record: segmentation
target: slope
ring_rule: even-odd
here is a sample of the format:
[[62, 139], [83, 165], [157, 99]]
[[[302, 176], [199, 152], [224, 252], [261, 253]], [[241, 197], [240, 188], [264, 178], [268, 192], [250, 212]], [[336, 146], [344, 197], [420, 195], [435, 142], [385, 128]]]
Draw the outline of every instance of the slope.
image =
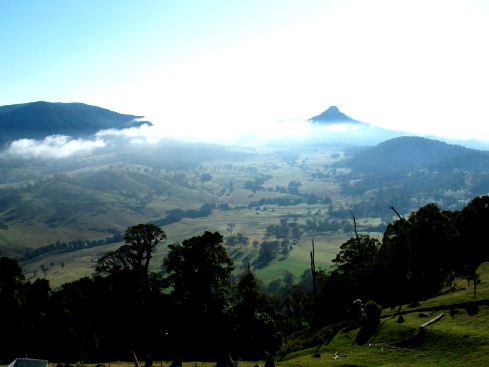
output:
[[[357, 346], [353, 342], [359, 330], [341, 331], [328, 343], [286, 356], [279, 366], [400, 366], [486, 366], [489, 362], [489, 306], [483, 304], [468, 311], [462, 307], [451, 307], [455, 304], [478, 302], [484, 304], [489, 303], [489, 263], [483, 263], [479, 269], [481, 282], [478, 288], [476, 297], [474, 297], [471, 288], [464, 288], [465, 280], [459, 278], [457, 291], [449, 293], [424, 301], [414, 307], [404, 306], [403, 311], [409, 312], [403, 315], [405, 321], [400, 324], [394, 310], [385, 308], [382, 321], [374, 337], [365, 346]], [[413, 334], [423, 323], [444, 312], [444, 317], [439, 321], [427, 327], [425, 332], [420, 338], [404, 345], [395, 343]], [[431, 314], [421, 311], [429, 307], [432, 308]]]

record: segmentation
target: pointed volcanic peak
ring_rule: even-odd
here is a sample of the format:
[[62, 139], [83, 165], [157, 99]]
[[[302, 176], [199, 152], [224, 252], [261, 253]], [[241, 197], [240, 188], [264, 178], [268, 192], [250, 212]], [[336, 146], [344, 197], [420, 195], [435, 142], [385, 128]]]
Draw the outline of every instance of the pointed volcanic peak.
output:
[[316, 127], [315, 139], [328, 144], [336, 144], [370, 146], [395, 137], [407, 135], [403, 132], [386, 129], [367, 123], [356, 120], [341, 112], [337, 106], [331, 106], [320, 114], [307, 120]]
[[3, 141], [12, 140], [22, 138], [42, 138], [54, 134], [67, 135], [75, 137], [79, 137], [91, 135], [101, 130], [108, 129], [119, 129], [139, 126], [146, 122], [141, 121], [142, 116], [122, 114], [99, 107], [80, 103], [52, 103], [41, 101], [37, 102], [4, 106], [0, 106], [0, 133]]
[[309, 121], [317, 123], [326, 124], [339, 124], [343, 123], [354, 124], [364, 124], [361, 122], [353, 119], [348, 116], [339, 110], [337, 106], [330, 106], [329, 108], [320, 114], [309, 119]]

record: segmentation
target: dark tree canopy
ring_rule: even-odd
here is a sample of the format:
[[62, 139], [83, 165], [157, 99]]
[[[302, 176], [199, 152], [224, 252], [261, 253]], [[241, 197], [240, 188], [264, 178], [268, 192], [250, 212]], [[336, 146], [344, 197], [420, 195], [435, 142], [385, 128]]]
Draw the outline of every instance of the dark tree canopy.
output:
[[467, 276], [468, 280], [472, 280], [475, 294], [477, 282], [477, 269], [482, 262], [489, 260], [489, 196], [481, 196], [475, 198], [459, 212], [454, 214], [454, 221], [455, 225], [458, 230], [457, 247], [463, 249], [457, 252], [457, 268], [458, 272]]
[[138, 224], [127, 229], [124, 236], [125, 244], [116, 250], [108, 253], [98, 260], [97, 271], [111, 273], [123, 270], [131, 270], [141, 274], [148, 274], [149, 264], [152, 257], [152, 253], [156, 246], [162, 241], [166, 239], [166, 233], [154, 224]]
[[370, 292], [373, 285], [373, 268], [375, 264], [380, 244], [378, 240], [367, 235], [360, 235], [357, 237], [352, 237], [341, 246], [339, 252], [333, 261], [336, 265], [342, 277], [347, 283], [352, 300], [355, 298], [362, 297]]
[[203, 235], [193, 237], [182, 242], [169, 245], [169, 252], [167, 257], [164, 261], [167, 273], [165, 280], [168, 286], [172, 286], [171, 298], [175, 308], [172, 328], [173, 340], [178, 350], [185, 347], [185, 353], [196, 358], [208, 355], [210, 351], [223, 348], [222, 352], [226, 351], [229, 342], [228, 337], [230, 325], [228, 312], [231, 293], [230, 275], [233, 269], [233, 263], [223, 245], [223, 236], [219, 233], [206, 231]]
[[435, 204], [428, 204], [412, 213], [407, 220], [402, 218], [388, 225], [384, 233], [382, 244], [379, 251], [378, 260], [379, 298], [383, 301], [396, 304], [415, 301], [438, 293], [445, 284], [453, 279], [454, 269], [454, 241], [457, 232], [448, 214], [444, 212]]
[[197, 298], [203, 300], [210, 297], [219, 296], [220, 292], [229, 286], [229, 278], [233, 268], [233, 264], [223, 245], [223, 238], [221, 234], [217, 232], [212, 233], [207, 231], [203, 235], [193, 237], [182, 242], [182, 244], [173, 244], [169, 245], [169, 253], [167, 257], [164, 261], [168, 275], [166, 279], [173, 288], [174, 294], [182, 297]]
[[25, 282], [25, 278], [19, 265], [16, 260], [0, 256], [0, 360], [11, 360], [28, 351], [41, 353], [46, 346], [46, 339], [43, 334], [43, 329], [46, 324], [46, 309], [48, 305], [48, 295], [50, 290], [48, 281], [44, 279], [38, 279], [33, 282]]
[[266, 352], [276, 352], [280, 345], [282, 336], [277, 330], [276, 324], [278, 319], [276, 311], [269, 298], [259, 292], [258, 282], [255, 276], [249, 268], [248, 270], [241, 278], [237, 286], [238, 294], [238, 301], [235, 307], [235, 316], [233, 322], [233, 345], [236, 350], [239, 351], [239, 355], [247, 359], [255, 359], [264, 358]]

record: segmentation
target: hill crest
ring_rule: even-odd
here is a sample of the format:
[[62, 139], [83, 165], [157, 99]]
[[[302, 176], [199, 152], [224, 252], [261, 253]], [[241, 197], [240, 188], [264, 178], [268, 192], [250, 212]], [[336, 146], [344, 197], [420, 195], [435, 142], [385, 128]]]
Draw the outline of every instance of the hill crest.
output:
[[390, 172], [432, 167], [443, 166], [443, 168], [464, 168], [462, 167], [448, 167], [460, 161], [460, 157], [471, 155], [476, 155], [487, 162], [489, 159], [489, 155], [485, 152], [474, 149], [467, 148], [459, 145], [450, 144], [437, 140], [414, 136], [404, 136], [390, 139], [355, 154], [348, 164], [349, 167], [364, 172]]
[[42, 101], [28, 103], [0, 106], [0, 131], [3, 141], [12, 140], [22, 138], [42, 138], [51, 135], [57, 134], [68, 135], [78, 137], [90, 135], [104, 129], [118, 129], [139, 126], [146, 122], [140, 121], [142, 116], [123, 114], [99, 107], [80, 103], [54, 103]]

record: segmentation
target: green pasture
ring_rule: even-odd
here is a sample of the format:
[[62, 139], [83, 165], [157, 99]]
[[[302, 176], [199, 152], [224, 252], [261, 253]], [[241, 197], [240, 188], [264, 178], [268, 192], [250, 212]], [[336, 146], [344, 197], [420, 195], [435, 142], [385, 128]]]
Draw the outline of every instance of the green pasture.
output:
[[[404, 322], [400, 323], [395, 313], [398, 309], [385, 309], [377, 332], [366, 345], [358, 346], [354, 342], [359, 329], [339, 332], [331, 341], [323, 340], [323, 343], [315, 347], [290, 354], [277, 363], [278, 366], [381, 366], [385, 367], [404, 366], [412, 367], [445, 366], [489, 366], [489, 306], [479, 306], [479, 312], [471, 316], [464, 307], [456, 307], [451, 315], [450, 310], [452, 306], [469, 302], [489, 300], [489, 263], [484, 263], [479, 267], [480, 281], [475, 298], [471, 287], [466, 287], [466, 280], [458, 278], [456, 291], [428, 299], [415, 306], [406, 305], [402, 307]], [[419, 338], [402, 344], [398, 342], [413, 335], [421, 325], [441, 313], [445, 314], [441, 320], [427, 327], [426, 333]], [[422, 311], [430, 307], [431, 311]]]

